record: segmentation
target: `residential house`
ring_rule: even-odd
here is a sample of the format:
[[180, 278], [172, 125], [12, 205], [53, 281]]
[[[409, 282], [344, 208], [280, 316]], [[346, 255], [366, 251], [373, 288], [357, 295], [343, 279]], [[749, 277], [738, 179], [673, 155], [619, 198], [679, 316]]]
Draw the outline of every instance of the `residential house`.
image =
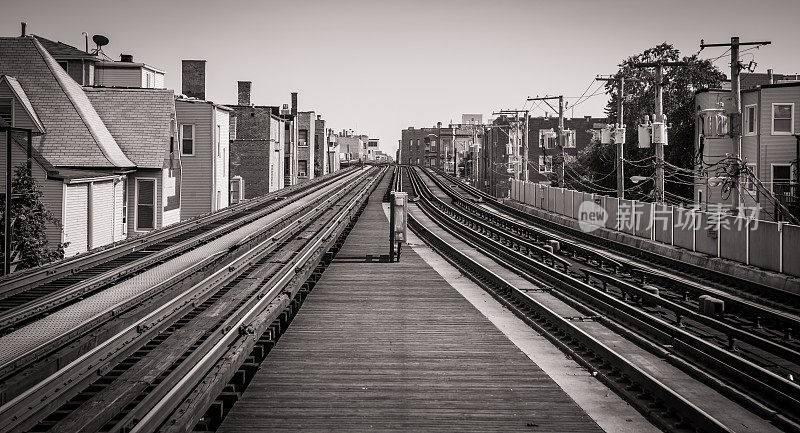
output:
[[328, 131], [326, 128], [326, 122], [323, 120], [321, 115], [317, 115], [315, 122], [314, 159], [314, 173], [315, 177], [329, 173], [328, 147]]
[[175, 103], [179, 137], [179, 143], [182, 165], [182, 183], [181, 196], [182, 204], [181, 219], [187, 219], [222, 209], [229, 205], [229, 154], [230, 138], [229, 134], [231, 109], [223, 105], [216, 104], [205, 99], [205, 60], [182, 60], [182, 95], [176, 98]]
[[138, 63], [133, 61], [133, 56], [129, 54], [122, 54], [119, 61], [105, 61], [97, 62], [94, 67], [94, 85], [101, 86], [110, 86], [163, 89], [165, 87], [164, 82], [165, 73], [161, 70], [143, 63]]
[[[0, 116], [7, 125], [32, 129], [32, 165], [34, 177], [44, 192], [43, 203], [61, 224], [48, 227], [46, 232], [49, 243], [69, 242], [66, 255], [72, 255], [125, 238], [127, 202], [124, 198], [124, 190], [128, 174], [136, 170], [136, 164], [126, 155], [78, 82], [58, 63], [36, 37], [24, 36], [0, 38]], [[15, 137], [11, 155], [15, 166], [26, 160], [25, 137]], [[5, 180], [5, 161], [2, 162], [0, 179]], [[0, 140], [5, 144], [5, 135]]]
[[336, 136], [336, 143], [339, 148], [339, 155], [340, 165], [350, 165], [363, 162], [366, 160], [366, 153], [367, 143], [369, 138], [365, 135], [357, 135], [351, 130], [344, 130]]
[[316, 153], [315, 149], [316, 133], [316, 114], [312, 111], [300, 112], [296, 113], [297, 131], [297, 175], [299, 181], [313, 179], [315, 172], [315, 159]]
[[244, 198], [254, 198], [276, 191], [284, 187], [284, 167], [285, 155], [284, 138], [286, 120], [279, 115], [279, 108], [271, 106], [259, 106], [251, 104], [251, 81], [238, 81], [238, 104], [228, 106], [232, 111], [230, 115], [230, 176], [240, 176], [244, 182]]
[[125, 220], [127, 233], [138, 234], [176, 223], [181, 220], [181, 195], [182, 175], [181, 160], [176, 141], [176, 116], [174, 92], [166, 89], [103, 87], [85, 87], [84, 91], [122, 150], [136, 165], [136, 169], [124, 179], [122, 188], [132, 211], [130, 218], [121, 210], [121, 215]]
[[327, 128], [327, 161], [328, 163], [327, 168], [329, 173], [335, 172], [340, 170], [340, 149], [339, 145], [337, 141], [337, 136], [331, 128]]
[[[796, 134], [800, 133], [800, 120], [797, 111], [800, 106], [800, 81], [790, 79], [775, 80], [771, 83], [761, 84], [741, 92], [741, 163], [746, 170], [740, 177], [738, 191], [734, 191], [742, 204], [749, 207], [757, 203], [762, 209], [761, 218], [766, 219], [782, 220], [786, 218], [785, 210], [800, 214], [800, 184], [797, 163], [800, 158], [800, 139]], [[730, 195], [722, 192], [724, 172], [719, 166], [728, 164], [721, 161], [729, 154], [735, 153], [729, 131], [713, 130], [719, 124], [712, 126], [714, 115], [721, 115], [724, 120], [732, 113], [732, 98], [728, 89], [705, 89], [696, 92], [695, 99], [698, 132], [696, 136], [695, 147], [698, 155], [702, 155], [702, 164], [696, 167], [698, 173], [695, 179], [695, 202], [704, 208], [711, 204], [733, 204]]]

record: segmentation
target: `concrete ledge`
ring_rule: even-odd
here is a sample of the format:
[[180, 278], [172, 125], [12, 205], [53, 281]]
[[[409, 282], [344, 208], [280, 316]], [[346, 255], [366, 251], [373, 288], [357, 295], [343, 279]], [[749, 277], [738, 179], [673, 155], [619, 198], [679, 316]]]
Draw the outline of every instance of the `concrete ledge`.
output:
[[[712, 256], [625, 233], [604, 228], [600, 228], [590, 234], [600, 240], [604, 239], [613, 241], [694, 265], [749, 281], [755, 282], [794, 293], [800, 293], [800, 278], [795, 277], [787, 274], [775, 272], [727, 259]], [[505, 204], [532, 215], [579, 231], [577, 219], [570, 218], [509, 199], [499, 199]]]

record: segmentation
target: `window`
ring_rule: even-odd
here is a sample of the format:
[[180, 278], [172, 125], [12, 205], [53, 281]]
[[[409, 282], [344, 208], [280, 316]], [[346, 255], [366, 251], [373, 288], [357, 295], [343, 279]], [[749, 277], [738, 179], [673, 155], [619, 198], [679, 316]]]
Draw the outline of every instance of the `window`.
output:
[[791, 179], [791, 172], [789, 164], [772, 164], [772, 192], [775, 194], [781, 194], [788, 193]]
[[156, 183], [155, 179], [136, 179], [136, 231], [143, 231], [155, 229], [155, 215]]
[[307, 174], [307, 161], [305, 160], [298, 160], [298, 176], [306, 176]]
[[744, 174], [745, 179], [743, 183], [745, 187], [748, 191], [754, 192], [756, 188], [756, 184], [755, 177], [757, 177], [757, 169], [755, 163], [747, 163], [748, 172]]
[[221, 156], [221, 126], [217, 124], [216, 131], [216, 140], [217, 156]]
[[545, 173], [552, 172], [553, 156], [551, 155], [546, 156], [542, 155], [539, 155], [539, 160], [538, 169], [539, 173]]
[[13, 99], [7, 98], [9, 99], [0, 99], [0, 118], [4, 121], [10, 126], [14, 126], [13, 121]]
[[188, 124], [183, 124], [180, 131], [181, 133], [181, 154], [183, 155], [194, 156], [194, 145], [195, 129], [194, 125]]
[[772, 103], [772, 135], [791, 135], [793, 131], [794, 104]]
[[309, 146], [308, 145], [308, 131], [304, 129], [300, 129], [299, 131], [298, 129], [298, 146], [303, 147]]
[[745, 135], [755, 135], [757, 128], [756, 105], [749, 105], [745, 107], [745, 114], [744, 123], [745, 121], [744, 129]]

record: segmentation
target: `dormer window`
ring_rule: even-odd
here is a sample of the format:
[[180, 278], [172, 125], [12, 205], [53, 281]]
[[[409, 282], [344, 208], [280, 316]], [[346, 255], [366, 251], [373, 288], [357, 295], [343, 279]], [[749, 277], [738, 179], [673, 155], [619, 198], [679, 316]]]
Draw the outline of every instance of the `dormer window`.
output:
[[13, 99], [9, 98], [0, 98], [0, 118], [4, 121], [10, 126], [14, 126], [13, 117]]

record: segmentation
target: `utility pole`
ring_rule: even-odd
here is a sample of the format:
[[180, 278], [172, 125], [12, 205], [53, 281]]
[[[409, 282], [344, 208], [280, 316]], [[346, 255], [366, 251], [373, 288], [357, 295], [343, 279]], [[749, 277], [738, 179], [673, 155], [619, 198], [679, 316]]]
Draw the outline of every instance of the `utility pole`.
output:
[[[517, 118], [515, 123], [518, 130], [519, 130], [519, 120], [518, 118], [519, 114], [524, 114], [524, 122], [522, 136], [522, 150], [520, 159], [523, 172], [523, 180], [529, 181], [528, 159], [529, 151], [529, 138], [528, 140], [529, 132], [528, 128], [529, 126], [529, 110], [505, 109], [498, 112], [493, 112], [493, 115], [506, 115], [513, 114]], [[517, 174], [516, 179], [519, 180], [519, 172], [517, 169], [516, 174]], [[514, 165], [520, 165], [516, 161]], [[518, 133], [516, 137], [520, 137]]]
[[[771, 41], [740, 42], [739, 37], [733, 36], [730, 43], [707, 44], [701, 39], [700, 46], [701, 50], [709, 47], [730, 47], [731, 55], [731, 76], [732, 110], [730, 124], [730, 133], [732, 141], [731, 151], [733, 162], [738, 168], [739, 164], [739, 156], [741, 153], [741, 117], [741, 102], [740, 73], [742, 66], [739, 59], [740, 47], [743, 45], [748, 46], [752, 45], [759, 46], [771, 44]], [[739, 173], [736, 169], [737, 176], [733, 180], [733, 188], [737, 193], [731, 195], [732, 212], [738, 212], [740, 204], [739, 200], [740, 190]]]
[[[671, 67], [686, 66], [687, 62], [652, 62], [648, 63], [637, 63], [633, 66], [639, 68], [656, 68], [656, 72], [655, 83], [656, 87], [655, 104], [655, 111], [654, 122], [659, 122], [664, 124], [664, 131], [666, 131], [666, 120], [663, 113], [663, 68], [667, 66]], [[664, 142], [654, 142], [655, 154], [655, 198], [657, 202], [662, 203], [664, 199], [665, 184], [664, 179]], [[666, 141], [666, 132], [665, 133], [662, 141]]]
[[437, 141], [436, 145], [437, 161], [437, 168], [443, 168], [442, 162], [441, 147], [441, 122], [437, 122]]
[[564, 187], [565, 161], [565, 154], [564, 149], [565, 145], [564, 140], [564, 98], [563, 94], [558, 96], [549, 96], [532, 98], [528, 97], [526, 101], [543, 101], [555, 111], [557, 110], [547, 101], [551, 100], [558, 99], [558, 110], [559, 115], [558, 128], [558, 138], [559, 152], [558, 161], [554, 161], [554, 165], [558, 165], [557, 171], [558, 187]]
[[[621, 142], [615, 142], [616, 152], [615, 166], [616, 170], [617, 186], [617, 198], [624, 199], [624, 142], [620, 141]], [[596, 80], [610, 82], [616, 81], [618, 87], [617, 120], [617, 128], [624, 128], [624, 95], [625, 77], [621, 75], [617, 79], [610, 77], [597, 77]]]

